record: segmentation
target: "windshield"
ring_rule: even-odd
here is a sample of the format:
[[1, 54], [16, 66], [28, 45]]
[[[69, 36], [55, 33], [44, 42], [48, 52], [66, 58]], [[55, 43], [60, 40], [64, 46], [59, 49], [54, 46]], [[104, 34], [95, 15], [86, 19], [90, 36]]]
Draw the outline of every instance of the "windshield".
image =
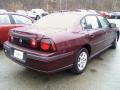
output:
[[64, 28], [65, 29], [71, 27], [76, 21], [77, 20], [81, 20], [77, 18], [79, 18], [79, 15], [75, 15], [63, 14], [50, 14], [52, 15], [48, 15], [39, 20], [33, 24], [35, 26], [45, 28], [45, 27], [50, 28]]

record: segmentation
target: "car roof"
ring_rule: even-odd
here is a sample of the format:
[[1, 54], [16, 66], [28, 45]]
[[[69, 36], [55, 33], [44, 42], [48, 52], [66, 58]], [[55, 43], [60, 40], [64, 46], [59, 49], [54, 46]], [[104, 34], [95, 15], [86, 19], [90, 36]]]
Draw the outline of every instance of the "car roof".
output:
[[24, 15], [14, 12], [3, 12], [5, 13], [0, 13], [0, 15], [18, 15], [26, 17], [32, 20], [33, 19], [29, 17], [25, 15]]
[[3, 12], [1, 13], [0, 14], [9, 14], [7, 15], [11, 14], [15, 14], [22, 15], [15, 12]]

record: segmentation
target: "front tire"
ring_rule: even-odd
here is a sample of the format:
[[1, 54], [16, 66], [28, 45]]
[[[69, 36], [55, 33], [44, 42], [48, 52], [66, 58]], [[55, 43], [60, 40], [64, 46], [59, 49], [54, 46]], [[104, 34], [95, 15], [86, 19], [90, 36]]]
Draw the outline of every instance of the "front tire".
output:
[[1, 42], [0, 43], [0, 50], [2, 50], [3, 46]]
[[73, 73], [78, 74], [82, 73], [85, 69], [88, 62], [88, 55], [89, 57], [88, 50], [85, 48], [84, 48], [80, 49], [80, 50], [77, 54], [75, 58], [75, 61], [73, 65], [72, 71]]

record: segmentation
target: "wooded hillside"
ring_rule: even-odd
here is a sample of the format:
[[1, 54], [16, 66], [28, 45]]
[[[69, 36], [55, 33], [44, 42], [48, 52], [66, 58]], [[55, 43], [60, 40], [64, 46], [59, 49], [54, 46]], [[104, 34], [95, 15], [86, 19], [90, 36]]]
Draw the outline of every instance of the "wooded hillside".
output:
[[10, 10], [14, 11], [12, 10], [22, 9], [29, 10], [33, 8], [42, 8], [49, 11], [54, 10], [64, 10], [69, 9], [67, 10], [72, 10], [80, 8], [91, 9], [101, 10], [114, 11], [120, 11], [120, 0], [0, 0], [0, 9], [5, 9]]

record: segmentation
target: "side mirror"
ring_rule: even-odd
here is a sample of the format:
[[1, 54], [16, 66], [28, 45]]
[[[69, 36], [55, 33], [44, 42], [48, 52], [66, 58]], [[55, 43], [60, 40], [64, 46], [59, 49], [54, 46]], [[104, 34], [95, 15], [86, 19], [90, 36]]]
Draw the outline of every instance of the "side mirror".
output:
[[116, 24], [114, 23], [110, 23], [110, 27], [112, 28], [116, 28]]
[[36, 21], [32, 20], [32, 24], [33, 23]]

